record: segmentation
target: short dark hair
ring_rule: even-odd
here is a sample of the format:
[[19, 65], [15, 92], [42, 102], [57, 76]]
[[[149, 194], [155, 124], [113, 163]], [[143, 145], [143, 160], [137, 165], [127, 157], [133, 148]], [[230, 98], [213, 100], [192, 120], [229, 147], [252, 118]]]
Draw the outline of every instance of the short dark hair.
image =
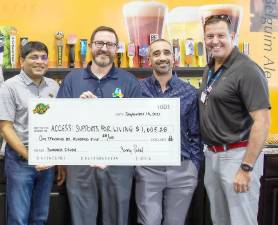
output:
[[229, 32], [230, 34], [233, 30], [233, 29], [230, 17], [228, 15], [224, 14], [219, 14], [221, 15], [212, 15], [206, 18], [205, 19], [204, 28], [204, 32], [207, 25], [208, 25], [217, 23], [221, 21], [225, 22], [227, 24]]
[[118, 36], [116, 32], [113, 28], [105, 26], [100, 26], [96, 28], [93, 32], [90, 39], [91, 44], [94, 40], [96, 33], [102, 31], [106, 31], [110, 32], [114, 34], [116, 38], [116, 43], [117, 45], [119, 41]]
[[38, 41], [32, 41], [28, 42], [21, 48], [20, 53], [21, 58], [25, 59], [28, 54], [34, 51], [42, 51], [46, 52], [47, 56], [48, 54], [48, 50], [47, 46], [43, 43]]
[[148, 55], [150, 58], [150, 53], [151, 47], [154, 43], [159, 42], [164, 42], [168, 43], [171, 49], [171, 51], [173, 51], [172, 48], [173, 48], [171, 42], [170, 42], [167, 40], [162, 38], [158, 38], [160, 39], [157, 39], [151, 42], [148, 48]]
[[150, 45], [150, 47], [153, 43], [160, 42], [166, 42], [171, 46], [172, 46], [171, 42], [165, 39], [161, 38], [160, 38], [158, 39], [157, 39], [151, 42]]

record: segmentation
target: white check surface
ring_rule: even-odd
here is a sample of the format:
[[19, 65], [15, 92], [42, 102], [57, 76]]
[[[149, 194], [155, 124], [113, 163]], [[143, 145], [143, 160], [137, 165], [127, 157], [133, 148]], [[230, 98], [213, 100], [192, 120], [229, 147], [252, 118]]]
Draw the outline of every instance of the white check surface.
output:
[[96, 164], [111, 165], [180, 165], [180, 100], [177, 98], [136, 98], [132, 99], [128, 98], [116, 99], [111, 98], [91, 99], [48, 99], [38, 98], [29, 101], [29, 164], [34, 165], [42, 164], [47, 165], [92, 165]]

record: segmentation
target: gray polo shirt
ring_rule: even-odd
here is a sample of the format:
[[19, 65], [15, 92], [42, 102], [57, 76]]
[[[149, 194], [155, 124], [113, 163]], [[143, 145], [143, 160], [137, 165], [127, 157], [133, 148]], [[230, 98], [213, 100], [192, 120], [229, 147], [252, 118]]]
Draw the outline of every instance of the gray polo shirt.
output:
[[[238, 48], [235, 47], [229, 57], [223, 65], [224, 72], [218, 81], [216, 81], [208, 97], [206, 104], [202, 103], [199, 97], [200, 123], [202, 138], [205, 144], [212, 145], [218, 145], [238, 142], [239, 140], [248, 140], [253, 121], [248, 112], [271, 107], [270, 106], [267, 81], [261, 68], [247, 57], [239, 52]], [[208, 77], [208, 70], [213, 68], [207, 66], [204, 72], [202, 84], [200, 88], [199, 95], [205, 90]]]
[[57, 92], [59, 87], [56, 81], [48, 78], [44, 77], [40, 85], [38, 86], [27, 76], [23, 70], [19, 74], [5, 81], [0, 89], [0, 120], [12, 121], [15, 130], [17, 134], [23, 143], [23, 144], [28, 145], [28, 100], [31, 98], [43, 98], [56, 97]]
[[0, 68], [0, 88], [2, 84], [4, 82], [3, 71], [1, 65]]

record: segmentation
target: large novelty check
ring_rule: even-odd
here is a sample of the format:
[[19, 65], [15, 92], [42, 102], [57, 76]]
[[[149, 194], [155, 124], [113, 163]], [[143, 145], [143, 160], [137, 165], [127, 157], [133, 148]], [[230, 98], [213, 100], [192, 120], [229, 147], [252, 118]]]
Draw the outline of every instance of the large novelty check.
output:
[[41, 99], [32, 99], [29, 103], [29, 164], [34, 165], [42, 164], [47, 165], [92, 165], [96, 164], [111, 165], [180, 165], [180, 100], [176, 98], [138, 98], [130, 99], [126, 98], [76, 99]]

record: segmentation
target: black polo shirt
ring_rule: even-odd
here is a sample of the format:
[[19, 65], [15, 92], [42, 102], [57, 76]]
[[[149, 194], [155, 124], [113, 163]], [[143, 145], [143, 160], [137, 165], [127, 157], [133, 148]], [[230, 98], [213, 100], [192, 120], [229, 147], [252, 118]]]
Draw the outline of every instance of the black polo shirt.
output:
[[200, 119], [201, 133], [204, 143], [210, 145], [226, 144], [248, 139], [253, 121], [249, 113], [253, 111], [270, 107], [268, 88], [267, 82], [262, 69], [245, 55], [240, 53], [237, 47], [235, 47], [226, 61], [222, 66], [224, 71], [220, 77], [220, 79], [215, 82], [205, 104], [200, 101], [201, 92], [206, 89], [209, 69], [214, 69], [209, 64], [205, 69], [202, 84], [199, 93], [199, 101]]

